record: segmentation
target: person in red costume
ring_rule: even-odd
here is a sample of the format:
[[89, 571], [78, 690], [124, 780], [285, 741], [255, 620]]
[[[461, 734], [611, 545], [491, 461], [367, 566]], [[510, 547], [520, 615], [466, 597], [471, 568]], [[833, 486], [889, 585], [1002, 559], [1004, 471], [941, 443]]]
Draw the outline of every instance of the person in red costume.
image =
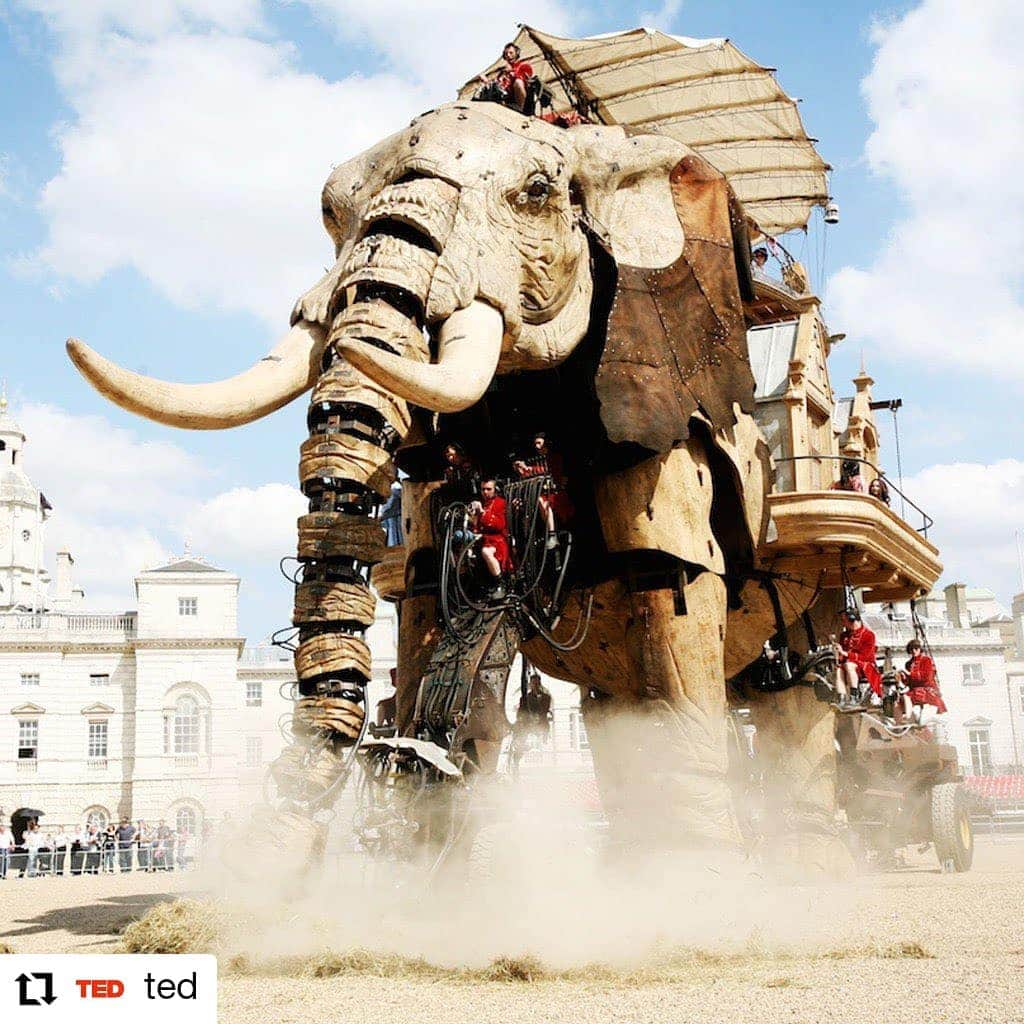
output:
[[564, 525], [574, 515], [574, 507], [565, 489], [566, 480], [563, 461], [560, 453], [550, 447], [545, 432], [537, 432], [533, 438], [533, 451], [513, 462], [513, 469], [522, 480], [532, 476], [549, 475], [552, 481], [550, 490], [540, 496], [537, 502], [545, 516], [548, 530], [547, 548], [552, 549], [559, 544], [555, 531], [556, 521]]
[[492, 479], [483, 480], [481, 487], [482, 501], [473, 503], [471, 508], [475, 530], [482, 535], [481, 542], [481, 557], [489, 572], [498, 581], [496, 589], [492, 596], [500, 598], [504, 596], [500, 582], [502, 574], [509, 571], [512, 567], [506, 504], [505, 499], [497, 494], [496, 482]]
[[881, 677], [876, 664], [876, 638], [874, 633], [864, 625], [857, 610], [848, 610], [842, 615], [844, 626], [837, 650], [836, 688], [840, 707], [852, 707], [860, 703], [856, 695], [861, 680], [867, 681], [875, 695], [881, 698]]
[[493, 79], [489, 79], [481, 75], [480, 80], [486, 87], [494, 82], [502, 95], [503, 101], [522, 111], [525, 105], [527, 84], [534, 75], [533, 67], [521, 58], [521, 51], [515, 43], [510, 42], [505, 45], [502, 56], [506, 65], [497, 71]]
[[906, 663], [904, 672], [900, 674], [901, 681], [909, 688], [903, 695], [903, 710], [905, 719], [911, 719], [914, 706], [933, 705], [939, 714], [945, 713], [947, 708], [942, 698], [938, 683], [934, 660], [923, 652], [921, 641], [915, 638], [908, 642], [906, 649], [909, 659]]

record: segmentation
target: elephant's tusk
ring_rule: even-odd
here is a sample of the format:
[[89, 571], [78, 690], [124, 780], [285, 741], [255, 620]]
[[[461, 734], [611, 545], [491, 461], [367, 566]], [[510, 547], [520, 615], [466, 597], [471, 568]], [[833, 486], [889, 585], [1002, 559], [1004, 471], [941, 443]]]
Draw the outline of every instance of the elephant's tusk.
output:
[[500, 355], [503, 335], [503, 318], [498, 310], [478, 299], [467, 307], [452, 314], [444, 323], [439, 331], [437, 363], [420, 363], [388, 352], [365, 342], [344, 338], [335, 342], [338, 351], [352, 365], [397, 396], [423, 408], [442, 413], [452, 413], [466, 409], [482, 397], [494, 376]]
[[106, 359], [77, 339], [67, 339], [67, 350], [71, 359], [82, 374], [96, 390], [126, 410], [164, 424], [189, 429], [223, 429], [251, 422], [276, 410], [312, 387], [318, 377], [326, 335], [321, 326], [300, 320], [270, 353], [248, 370], [234, 377], [214, 383], [192, 384], [166, 382], [129, 371]]

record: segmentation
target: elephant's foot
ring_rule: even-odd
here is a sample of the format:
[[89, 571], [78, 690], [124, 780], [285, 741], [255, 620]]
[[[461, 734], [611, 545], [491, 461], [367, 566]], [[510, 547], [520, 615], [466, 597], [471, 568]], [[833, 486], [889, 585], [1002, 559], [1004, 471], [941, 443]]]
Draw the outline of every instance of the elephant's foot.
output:
[[614, 697], [583, 702], [598, 778], [615, 840], [621, 844], [642, 844], [662, 848], [741, 848], [741, 839], [727, 781], [728, 757], [727, 711], [725, 706], [723, 644], [726, 606], [724, 585], [719, 577], [706, 571], [684, 586], [684, 613], [671, 589], [638, 592], [629, 596], [630, 617], [625, 634], [631, 672], [631, 690]]
[[763, 846], [761, 853], [762, 859], [779, 876], [797, 881], [838, 880], [848, 880], [857, 874], [857, 864], [850, 849], [838, 832], [830, 834], [807, 831], [789, 831], [775, 836]]
[[766, 863], [775, 865], [786, 874], [794, 873], [804, 877], [847, 878], [856, 871], [855, 862], [837, 824], [836, 793], [836, 756], [834, 740], [834, 717], [829, 706], [818, 701], [810, 687], [797, 686], [775, 694], [751, 694], [752, 719], [757, 729], [758, 768], [763, 787], [758, 825], [760, 852]]
[[618, 700], [584, 700], [584, 714], [613, 848], [630, 854], [712, 850], [742, 851], [742, 843], [724, 770], [725, 736], [722, 722], [722, 764], [693, 761], [694, 740], [688, 722], [664, 701], [652, 701], [625, 706]]

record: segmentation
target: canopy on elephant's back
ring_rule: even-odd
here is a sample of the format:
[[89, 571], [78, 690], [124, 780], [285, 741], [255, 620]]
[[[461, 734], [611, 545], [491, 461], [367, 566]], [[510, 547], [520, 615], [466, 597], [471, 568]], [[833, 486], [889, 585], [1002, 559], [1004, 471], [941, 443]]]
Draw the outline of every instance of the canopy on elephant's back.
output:
[[[641, 28], [625, 32], [575, 39], [556, 37], [523, 25], [515, 40], [524, 58], [553, 95], [555, 110], [583, 106], [592, 120], [670, 136], [693, 148], [725, 175], [747, 214], [765, 234], [774, 235], [806, 226], [814, 208], [828, 202], [827, 166], [806, 134], [795, 101], [778, 86], [773, 70], [750, 59], [727, 39], [693, 39]], [[480, 84], [474, 78], [460, 89], [460, 97], [469, 98]], [[501, 64], [497, 62], [486, 71], [492, 74]]]

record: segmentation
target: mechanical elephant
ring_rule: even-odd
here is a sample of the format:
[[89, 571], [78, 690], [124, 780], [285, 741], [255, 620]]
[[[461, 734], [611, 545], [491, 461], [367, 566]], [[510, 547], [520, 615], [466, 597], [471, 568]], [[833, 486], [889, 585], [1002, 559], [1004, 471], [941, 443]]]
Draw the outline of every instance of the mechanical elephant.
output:
[[[520, 417], [552, 425], [564, 449], [577, 513], [578, 551], [573, 586], [592, 594], [593, 616], [587, 638], [573, 651], [557, 650], [526, 629], [516, 636], [537, 666], [581, 685], [600, 786], [613, 825], [622, 837], [661, 833], [683, 841], [739, 844], [727, 783], [726, 678], [754, 659], [772, 629], [760, 606], [749, 614], [758, 549], [769, 527], [770, 460], [753, 420], [754, 384], [747, 355], [743, 301], [751, 288], [744, 217], [723, 176], [689, 148], [669, 138], [586, 124], [567, 130], [490, 103], [454, 103], [423, 115], [397, 134], [332, 172], [323, 191], [323, 221], [334, 246], [335, 264], [295, 305], [289, 335], [251, 369], [225, 382], [191, 386], [154, 381], [117, 368], [75, 339], [69, 355], [91, 383], [119, 405], [162, 423], [212, 430], [250, 422], [313, 389], [299, 475], [311, 512], [301, 518], [294, 624], [300, 628], [296, 662], [302, 696], [295, 720], [306, 729], [333, 729], [344, 742], [357, 742], [366, 718], [363, 694], [371, 657], [362, 635], [374, 616], [367, 569], [386, 556], [375, 513], [400, 468], [406, 472], [407, 585], [402, 602], [397, 704], [400, 732], [417, 730], [416, 694], [440, 632], [427, 570], [432, 543], [424, 498], [438, 474], [434, 457], [439, 437], [469, 438], [480, 458], [495, 464], [506, 455]], [[328, 747], [318, 762], [303, 769], [311, 780], [331, 780], [333, 755]]]

